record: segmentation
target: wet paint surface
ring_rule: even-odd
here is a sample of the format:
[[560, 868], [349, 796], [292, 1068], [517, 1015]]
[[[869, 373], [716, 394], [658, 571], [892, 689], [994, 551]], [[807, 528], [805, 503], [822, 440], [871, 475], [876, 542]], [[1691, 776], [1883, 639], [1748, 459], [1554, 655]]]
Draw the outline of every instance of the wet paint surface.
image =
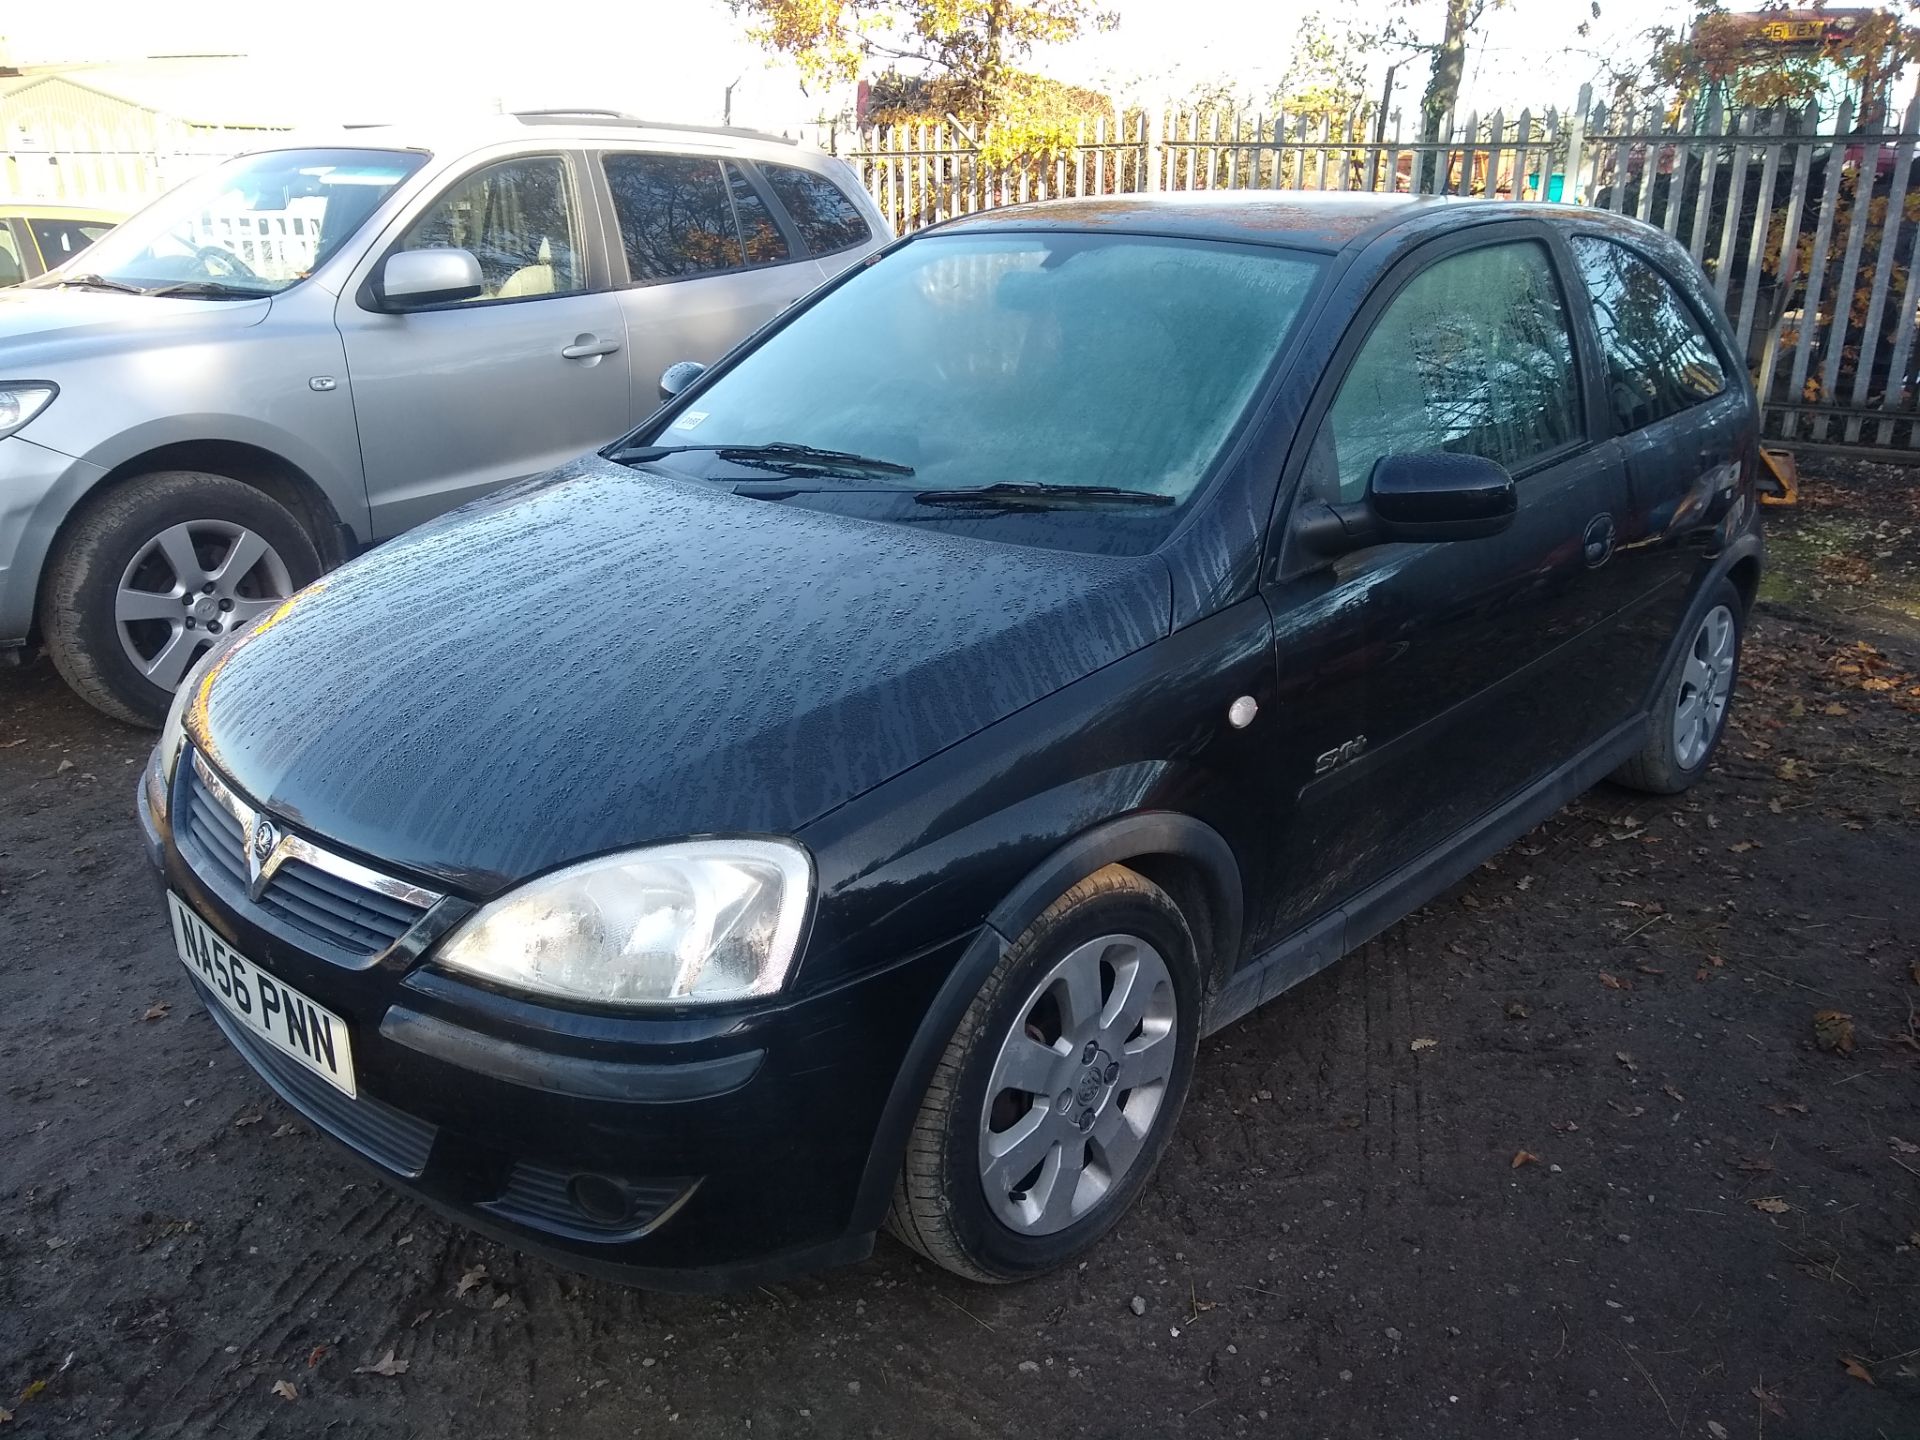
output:
[[343, 846], [482, 890], [587, 854], [700, 832], [786, 833], [966, 736], [1167, 633], [1170, 584], [1160, 559], [1115, 560], [992, 544], [741, 499], [696, 482], [667, 480], [591, 458], [564, 480], [511, 501], [485, 502], [373, 552], [327, 578], [231, 656], [207, 690], [205, 735], [217, 765], [266, 807]]

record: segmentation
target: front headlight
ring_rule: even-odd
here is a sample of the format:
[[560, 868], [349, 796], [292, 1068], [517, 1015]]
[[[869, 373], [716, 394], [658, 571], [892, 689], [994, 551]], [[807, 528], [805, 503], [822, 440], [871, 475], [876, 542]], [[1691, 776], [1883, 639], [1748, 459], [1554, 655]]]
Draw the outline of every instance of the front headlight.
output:
[[454, 932], [437, 957], [442, 966], [508, 987], [576, 1001], [626, 1005], [674, 1005], [732, 1001], [773, 994], [782, 987], [797, 951], [812, 889], [812, 868], [806, 850], [790, 841], [737, 839], [687, 842], [603, 857], [545, 875], [486, 905]]
[[58, 392], [57, 387], [49, 382], [0, 382], [0, 440], [8, 437], [24, 426], [48, 404]]

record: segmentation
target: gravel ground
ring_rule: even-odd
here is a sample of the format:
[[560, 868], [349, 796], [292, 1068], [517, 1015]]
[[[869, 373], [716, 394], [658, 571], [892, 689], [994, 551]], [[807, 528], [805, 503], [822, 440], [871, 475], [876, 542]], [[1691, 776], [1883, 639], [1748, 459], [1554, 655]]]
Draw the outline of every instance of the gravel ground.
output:
[[[1441, 901], [1206, 1046], [1178, 1139], [1135, 1213], [1077, 1270], [1015, 1288], [978, 1289], [931, 1270], [888, 1242], [864, 1265], [720, 1299], [655, 1296], [577, 1277], [452, 1228], [383, 1186], [275, 1101], [215, 1032], [174, 959], [129, 811], [149, 738], [104, 721], [66, 694], [44, 658], [0, 673], [0, 1411], [7, 1434], [82, 1436], [925, 1436], [1076, 1435], [1920, 1437], [1920, 625], [1871, 597], [1914, 560], [1914, 524], [1883, 505], [1866, 573], [1807, 576], [1756, 619], [1736, 724], [1713, 775], [1686, 798], [1658, 802], [1602, 787], [1510, 849]], [[1780, 526], [1789, 543], [1861, 508], [1857, 489], [1824, 495]]]

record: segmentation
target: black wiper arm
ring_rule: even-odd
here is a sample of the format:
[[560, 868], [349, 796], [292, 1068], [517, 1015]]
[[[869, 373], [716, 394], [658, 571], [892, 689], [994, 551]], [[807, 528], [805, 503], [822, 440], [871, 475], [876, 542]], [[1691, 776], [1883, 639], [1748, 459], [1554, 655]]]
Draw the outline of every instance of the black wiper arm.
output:
[[855, 453], [782, 442], [757, 445], [722, 444], [661, 446], [641, 446], [613, 452], [608, 457], [623, 464], [645, 463], [678, 453], [707, 452], [733, 463], [779, 471], [812, 471], [909, 476], [915, 473], [911, 466]]
[[141, 295], [149, 293], [141, 287], [109, 279], [96, 273], [89, 273], [62, 278], [56, 282], [55, 288], [73, 287], [105, 290], [130, 294]]
[[1153, 492], [1098, 485], [1054, 485], [1004, 482], [985, 486], [961, 489], [921, 491], [914, 498], [925, 505], [970, 506], [1100, 504], [1144, 506], [1163, 506], [1175, 503], [1175, 497]]
[[271, 291], [232, 285], [216, 280], [195, 280], [172, 283], [143, 293], [160, 297], [227, 299], [242, 299], [263, 298], [270, 295]]

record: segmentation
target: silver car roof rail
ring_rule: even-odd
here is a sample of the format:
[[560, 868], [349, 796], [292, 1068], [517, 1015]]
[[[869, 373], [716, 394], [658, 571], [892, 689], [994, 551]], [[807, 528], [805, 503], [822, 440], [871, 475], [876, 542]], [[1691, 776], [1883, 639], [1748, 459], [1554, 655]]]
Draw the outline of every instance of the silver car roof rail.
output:
[[684, 123], [651, 121], [621, 111], [584, 107], [564, 107], [513, 112], [513, 118], [527, 125], [554, 124], [597, 124], [699, 134], [726, 135], [797, 146], [798, 140], [745, 127], [696, 125]]

